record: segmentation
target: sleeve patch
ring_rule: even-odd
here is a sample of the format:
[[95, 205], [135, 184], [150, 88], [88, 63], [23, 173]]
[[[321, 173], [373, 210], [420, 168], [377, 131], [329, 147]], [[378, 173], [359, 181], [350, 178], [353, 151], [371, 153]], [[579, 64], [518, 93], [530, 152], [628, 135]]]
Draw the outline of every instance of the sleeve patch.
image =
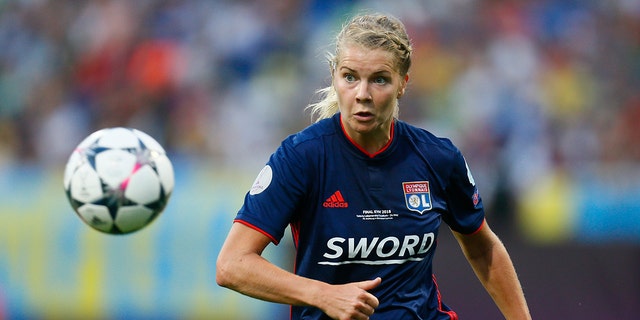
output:
[[271, 184], [273, 174], [270, 166], [266, 165], [260, 172], [256, 178], [250, 190], [249, 195], [256, 195], [261, 193]]

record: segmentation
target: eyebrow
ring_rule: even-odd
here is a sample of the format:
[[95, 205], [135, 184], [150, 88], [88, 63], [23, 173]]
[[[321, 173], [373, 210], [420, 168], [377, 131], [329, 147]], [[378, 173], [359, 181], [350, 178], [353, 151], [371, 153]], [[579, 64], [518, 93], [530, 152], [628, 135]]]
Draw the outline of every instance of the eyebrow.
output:
[[[392, 74], [392, 72], [388, 70], [380, 70], [370, 73], [373, 75], [381, 75], [383, 74], [388, 75]], [[346, 70], [352, 72], [356, 73], [360, 73], [357, 70], [350, 68], [346, 66], [342, 66], [337, 70], [341, 71], [344, 69], [348, 69]]]

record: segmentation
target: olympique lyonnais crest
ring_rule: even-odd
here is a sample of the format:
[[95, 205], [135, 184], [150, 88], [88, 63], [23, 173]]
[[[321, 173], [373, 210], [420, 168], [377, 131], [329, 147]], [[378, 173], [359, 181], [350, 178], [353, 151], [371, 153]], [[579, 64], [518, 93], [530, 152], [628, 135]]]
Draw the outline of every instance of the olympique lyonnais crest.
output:
[[405, 197], [407, 209], [418, 212], [421, 214], [425, 211], [430, 210], [432, 206], [428, 181], [419, 181], [417, 182], [403, 182], [403, 190]]

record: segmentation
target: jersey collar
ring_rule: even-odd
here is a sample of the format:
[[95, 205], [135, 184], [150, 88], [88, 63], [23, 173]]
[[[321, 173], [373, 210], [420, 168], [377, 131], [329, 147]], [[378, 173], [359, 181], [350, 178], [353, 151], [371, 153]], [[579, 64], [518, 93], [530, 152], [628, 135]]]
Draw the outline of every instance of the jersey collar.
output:
[[390, 128], [390, 138], [388, 142], [379, 150], [374, 153], [369, 153], [352, 139], [347, 133], [342, 122], [339, 113], [338, 116], [338, 121], [343, 134], [349, 142], [369, 158], [373, 158], [387, 150], [392, 143], [394, 139], [395, 118], [392, 122]]

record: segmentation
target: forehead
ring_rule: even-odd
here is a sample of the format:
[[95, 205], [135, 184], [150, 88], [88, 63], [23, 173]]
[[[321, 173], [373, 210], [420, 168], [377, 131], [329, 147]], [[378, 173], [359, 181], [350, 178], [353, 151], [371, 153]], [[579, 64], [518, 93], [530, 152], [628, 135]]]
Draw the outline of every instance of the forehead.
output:
[[367, 48], [359, 45], [347, 45], [342, 48], [337, 64], [338, 69], [345, 68], [361, 72], [375, 72], [386, 71], [394, 73], [398, 73], [398, 69], [396, 65], [396, 60], [393, 54], [383, 49], [378, 48], [374, 49]]

